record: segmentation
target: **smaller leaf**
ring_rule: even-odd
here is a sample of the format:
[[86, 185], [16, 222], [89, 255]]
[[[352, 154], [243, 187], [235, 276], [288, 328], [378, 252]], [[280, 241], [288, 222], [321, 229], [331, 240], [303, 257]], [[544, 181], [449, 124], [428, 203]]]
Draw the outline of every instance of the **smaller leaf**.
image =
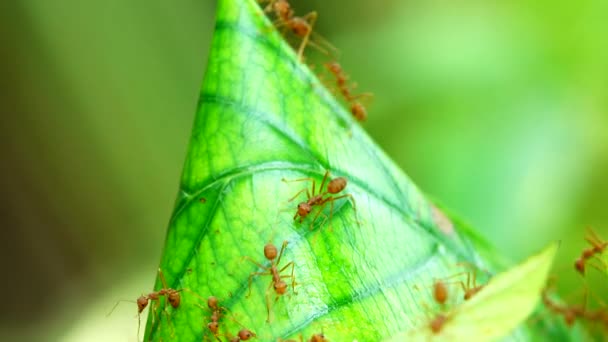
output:
[[533, 311], [539, 299], [558, 247], [558, 243], [553, 243], [542, 251], [516, 266], [493, 277], [483, 289], [470, 300], [461, 304], [444, 314], [446, 318], [441, 330], [435, 334], [430, 329], [430, 319], [425, 323], [423, 327], [410, 331], [403, 332], [392, 337], [387, 341], [425, 341], [460, 340], [493, 341], [505, 336], [526, 319]]

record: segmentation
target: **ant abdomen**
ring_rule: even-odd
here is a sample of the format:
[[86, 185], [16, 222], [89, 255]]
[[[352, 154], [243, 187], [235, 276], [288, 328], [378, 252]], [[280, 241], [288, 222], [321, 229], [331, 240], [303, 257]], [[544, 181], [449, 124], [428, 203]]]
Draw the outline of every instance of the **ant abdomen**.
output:
[[179, 292], [172, 290], [168, 295], [168, 300], [170, 304], [173, 308], [178, 308], [180, 305], [181, 301], [181, 297], [179, 293]]
[[336, 194], [340, 192], [345, 188], [347, 184], [347, 180], [343, 177], [337, 177], [339, 178], [332, 179], [329, 183], [327, 187], [327, 191], [332, 194]]

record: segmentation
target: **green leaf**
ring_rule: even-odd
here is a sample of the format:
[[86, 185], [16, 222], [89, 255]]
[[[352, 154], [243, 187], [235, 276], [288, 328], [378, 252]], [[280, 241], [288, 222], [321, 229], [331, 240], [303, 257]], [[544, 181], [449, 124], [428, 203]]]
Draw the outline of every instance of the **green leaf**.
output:
[[546, 284], [547, 278], [558, 247], [558, 243], [553, 243], [537, 255], [532, 256], [520, 264], [493, 277], [483, 289], [471, 299], [455, 307], [444, 315], [447, 319], [439, 333], [433, 334], [428, 324], [413, 331], [398, 334], [389, 341], [433, 341], [458, 341], [462, 340], [493, 341], [506, 335], [527, 318], [533, 311], [540, 298], [541, 293]]
[[[207, 327], [211, 314], [205, 307], [205, 298], [214, 295], [228, 312], [220, 320], [220, 333], [234, 335], [244, 326], [256, 333], [259, 340], [270, 341], [323, 332], [331, 340], [377, 341], [417, 325], [424, 314], [420, 292], [412, 289], [458, 272], [454, 265], [463, 261], [494, 273], [495, 264], [488, 246], [436, 208], [375, 144], [296, 56], [253, 0], [218, 0], [217, 22], [177, 201], [168, 229], [160, 267], [170, 288], [183, 289], [180, 307], [171, 308], [162, 297], [158, 304], [152, 303], [145, 334], [145, 341], [190, 341], [213, 340]], [[300, 189], [310, 186], [310, 182], [284, 182], [280, 180], [313, 177], [319, 185], [326, 171], [349, 180], [344, 192], [353, 195], [354, 202], [346, 198], [336, 200], [330, 220], [306, 218], [301, 224], [293, 219], [297, 202], [306, 199], [304, 194], [292, 202], [288, 202]], [[297, 294], [290, 288], [276, 302], [270, 276], [255, 276], [249, 288], [249, 275], [263, 270], [243, 257], [247, 256], [267, 266], [262, 249], [268, 241], [280, 247], [282, 241], [289, 241], [279, 266], [294, 262]], [[267, 323], [267, 300], [270, 305], [271, 323]], [[163, 284], [157, 279], [155, 289], [160, 290]], [[475, 251], [483, 244], [483, 256]], [[329, 204], [322, 215], [330, 216]]]

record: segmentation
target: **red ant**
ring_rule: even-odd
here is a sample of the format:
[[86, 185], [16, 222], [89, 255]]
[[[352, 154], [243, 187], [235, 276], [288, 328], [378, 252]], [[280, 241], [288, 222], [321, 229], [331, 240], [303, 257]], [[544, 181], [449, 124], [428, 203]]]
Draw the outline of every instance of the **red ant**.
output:
[[231, 337], [233, 336], [228, 335], [227, 337], [228, 337], [230, 342], [237, 342], [244, 341], [248, 340], [253, 337], [256, 337], [257, 335], [251, 331], [247, 329], [243, 328], [238, 332], [237, 336]]
[[[210, 317], [211, 322], [207, 323], [207, 327], [211, 332], [215, 338], [219, 341], [219, 321], [223, 315], [222, 312], [227, 312], [227, 309], [219, 306], [219, 302], [215, 296], [210, 296], [207, 300], [207, 304], [208, 308], [212, 313]], [[203, 309], [207, 309], [197, 304], [196, 305]]]
[[[180, 306], [181, 300], [180, 292], [186, 289], [176, 290], [168, 287], [161, 269], [158, 269], [158, 274], [163, 286], [160, 290], [152, 292], [146, 295], [144, 294], [137, 298], [136, 302], [138, 309], [138, 337], [139, 335], [141, 320], [141, 314], [148, 305], [150, 301], [156, 301], [155, 305], [153, 308], [153, 320], [156, 315], [155, 311], [160, 304], [160, 297], [165, 296], [170, 305], [175, 309], [176, 309]], [[118, 305], [120, 302], [132, 302], [127, 300], [119, 300], [107, 315], [110, 315]], [[170, 318], [167, 312], [163, 310], [166, 315], [170, 325]]]
[[[464, 297], [463, 295], [464, 300], [468, 300], [470, 299], [485, 287], [485, 284], [480, 285], [476, 285], [476, 272], [470, 273], [472, 272], [467, 272], [467, 280], [466, 285], [461, 281], [459, 282], [464, 292]], [[472, 281], [471, 283], [471, 279], [472, 277]]]
[[[309, 39], [318, 15], [315, 11], [309, 13], [302, 17], [295, 16], [295, 14], [287, 0], [269, 0], [269, 3], [263, 11], [268, 12], [273, 11], [278, 19], [277, 27], [285, 26], [291, 30], [294, 34], [303, 39], [297, 53], [300, 60], [302, 59], [305, 46], [309, 43]], [[312, 46], [314, 43], [310, 42]]]
[[[449, 295], [448, 290], [447, 283], [441, 280], [436, 280], [433, 284], [433, 299], [435, 302], [443, 307], [447, 301]], [[428, 324], [429, 327], [434, 334], [438, 333], [442, 330], [444, 325], [448, 320], [448, 316], [442, 312], [435, 314], [433, 318]], [[425, 303], [423, 305], [429, 313], [431, 310]], [[419, 289], [417, 285], [413, 286], [417, 290]]]
[[464, 281], [460, 281], [450, 282], [452, 283], [460, 285], [464, 293], [463, 299], [468, 300], [470, 299], [484, 288], [486, 284], [478, 285], [476, 283], [477, 273], [475, 267], [466, 263], [459, 263], [462, 265], [467, 265], [473, 269], [473, 271], [464, 272], [458, 273], [448, 277], [447, 279], [459, 276], [466, 274], [466, 284]]
[[[585, 267], [587, 262], [591, 259], [597, 255], [601, 255], [605, 251], [608, 246], [608, 241], [604, 241], [596, 235], [594, 231], [588, 228], [588, 236], [585, 237], [585, 240], [593, 247], [586, 249], [584, 249], [580, 257], [576, 260], [574, 265], [576, 270], [582, 275], [586, 274], [585, 273]], [[593, 266], [599, 269], [596, 265], [590, 264]]]
[[576, 320], [578, 317], [587, 318], [588, 314], [585, 309], [586, 303], [586, 295], [585, 298], [585, 303], [582, 307], [576, 306], [561, 305], [553, 301], [549, 296], [548, 286], [542, 290], [542, 301], [545, 306], [552, 312], [558, 315], [563, 316], [565, 322], [568, 326], [572, 326]]
[[[366, 120], [367, 116], [367, 112], [365, 107], [359, 102], [355, 99], [362, 98], [370, 97], [373, 95], [369, 93], [365, 93], [354, 95], [351, 92], [351, 90], [347, 84], [349, 77], [343, 70], [341, 66], [336, 60], [332, 62], [326, 63], [324, 64], [328, 71], [334, 75], [336, 79], [337, 86], [340, 92], [348, 103], [351, 105], [350, 109], [352, 114], [357, 120], [361, 122]], [[352, 89], [356, 88], [356, 84], [351, 85]]]
[[302, 193], [306, 191], [307, 197], [307, 201], [299, 203], [293, 219], [295, 220], [299, 217], [299, 222], [302, 223], [303, 219], [311, 212], [314, 206], [318, 206], [320, 208], [311, 223], [310, 228], [312, 229], [313, 224], [321, 213], [325, 205], [331, 201], [329, 221], [333, 215], [334, 201], [343, 198], [348, 197], [352, 200], [354, 209], [356, 210], [355, 200], [351, 194], [345, 194], [338, 196], [331, 196], [339, 193], [344, 190], [347, 185], [347, 181], [345, 177], [340, 177], [332, 179], [328, 183], [325, 192], [323, 189], [329, 176], [330, 172], [326, 171], [325, 175], [319, 188], [318, 194], [315, 194], [316, 188], [316, 184], [314, 179], [310, 177], [292, 180], [281, 179], [285, 182], [310, 181], [312, 182], [312, 192], [309, 192], [308, 188], [304, 188], [297, 193], [288, 202], [292, 201]]
[[[288, 241], [284, 241], [277, 258], [277, 247], [271, 243], [266, 244], [264, 247], [264, 254], [266, 259], [270, 262], [270, 266], [265, 266], [259, 263], [248, 256], [244, 257], [265, 271], [251, 273], [249, 277], [249, 292], [246, 298], [251, 295], [252, 278], [257, 275], [269, 275], [273, 278], [267, 289], [265, 297], [266, 297], [267, 313], [268, 313], [267, 322], [270, 322], [270, 303], [268, 295], [268, 291], [272, 285], [276, 294], [275, 303], [279, 297], [285, 294], [287, 290], [287, 284], [281, 279], [286, 278], [291, 278], [292, 291], [296, 294], [295, 289], [296, 281], [295, 283], [294, 269], [295, 265], [293, 261], [286, 264], [283, 268], [279, 269], [278, 268], [280, 264], [281, 258], [288, 243]], [[282, 272], [289, 268], [291, 266], [291, 275], [280, 276]], [[277, 259], [276, 263], [275, 263], [274, 259]]]

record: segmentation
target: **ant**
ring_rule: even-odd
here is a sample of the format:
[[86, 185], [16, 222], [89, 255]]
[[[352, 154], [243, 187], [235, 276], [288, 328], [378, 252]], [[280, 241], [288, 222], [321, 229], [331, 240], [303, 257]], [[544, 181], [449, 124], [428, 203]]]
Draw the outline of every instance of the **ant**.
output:
[[293, 219], [296, 220], [299, 216], [299, 221], [301, 224], [304, 219], [312, 210], [314, 206], [319, 206], [319, 210], [311, 222], [310, 229], [312, 229], [313, 224], [321, 213], [325, 205], [331, 201], [329, 221], [333, 215], [334, 203], [335, 201], [342, 198], [348, 197], [352, 200], [354, 209], [356, 210], [355, 200], [351, 194], [345, 194], [337, 196], [331, 196], [337, 194], [344, 190], [347, 185], [347, 181], [346, 178], [342, 177], [331, 179], [324, 192], [323, 189], [329, 176], [330, 172], [326, 171], [325, 175], [319, 188], [318, 194], [315, 194], [316, 188], [316, 184], [314, 179], [310, 177], [292, 180], [281, 179], [285, 182], [312, 181], [312, 188], [310, 193], [307, 187], [303, 189], [287, 201], [290, 202], [297, 198], [301, 193], [306, 192], [307, 197], [307, 201], [299, 203]]
[[[585, 309], [585, 305], [581, 306], [575, 306], [561, 305], [553, 301], [549, 296], [547, 287], [542, 292], [542, 301], [545, 306], [552, 312], [558, 315], [563, 316], [565, 322], [568, 326], [572, 326], [576, 320], [576, 319], [580, 317], [587, 318], [587, 313]], [[585, 302], [586, 304], [586, 297]]]
[[[370, 93], [363, 93], [355, 95], [351, 94], [351, 89], [347, 84], [349, 77], [343, 70], [341, 66], [337, 61], [333, 61], [324, 64], [328, 71], [335, 76], [338, 89], [345, 99], [350, 105], [351, 114], [360, 122], [367, 120], [367, 112], [364, 105], [356, 100], [359, 98], [368, 98], [373, 95]], [[356, 88], [356, 84], [351, 85], [352, 89]]]
[[[433, 299], [435, 302], [443, 307], [447, 301], [449, 295], [448, 290], [447, 283], [441, 280], [435, 280], [432, 286], [433, 288]], [[444, 313], [441, 312], [434, 315], [433, 319], [428, 323], [428, 326], [434, 334], [438, 334], [442, 330], [444, 325], [448, 320], [449, 317]], [[429, 306], [423, 303], [422, 305], [425, 307], [427, 312], [430, 312], [431, 310]], [[418, 286], [416, 285], [413, 287], [417, 290], [419, 290]]]
[[[585, 267], [587, 262], [597, 255], [601, 255], [605, 251], [608, 246], [608, 241], [604, 241], [596, 235], [594, 231], [588, 228], [588, 236], [585, 237], [585, 240], [593, 247], [586, 249], [584, 249], [580, 257], [576, 260], [574, 264], [576, 271], [583, 275], [585, 274]], [[599, 269], [596, 265], [590, 264], [593, 266]], [[597, 259], [601, 261], [603, 260]]]
[[[141, 314], [148, 305], [150, 301], [155, 301], [153, 309], [153, 320], [156, 315], [155, 311], [160, 304], [160, 297], [165, 296], [170, 305], [175, 309], [179, 308], [181, 301], [181, 297], [180, 293], [183, 289], [176, 290], [168, 287], [164, 276], [160, 268], [158, 270], [158, 274], [163, 286], [160, 290], [152, 292], [146, 295], [144, 294], [137, 298], [136, 302], [138, 309], [138, 336], [139, 336], [141, 321]], [[121, 302], [133, 302], [126, 300], [119, 300], [107, 315], [108, 317]], [[163, 308], [163, 312], [167, 315], [167, 319], [170, 325], [170, 318], [168, 313]]]
[[[264, 270], [265, 271], [251, 273], [249, 277], [249, 292], [246, 298], [251, 295], [252, 278], [257, 275], [270, 275], [272, 280], [266, 291], [266, 302], [268, 318], [267, 316], [267, 322], [270, 322], [270, 303], [268, 295], [268, 291], [272, 285], [276, 294], [275, 303], [279, 297], [285, 294], [287, 290], [287, 284], [281, 279], [286, 278], [291, 278], [292, 282], [291, 283], [293, 293], [296, 294], [295, 289], [296, 281], [295, 283], [294, 269], [295, 265], [293, 261], [286, 264], [283, 268], [279, 269], [278, 268], [280, 264], [281, 258], [288, 243], [288, 241], [283, 241], [282, 247], [277, 257], [277, 249], [275, 245], [271, 243], [266, 244], [264, 247], [264, 255], [267, 260], [270, 261], [270, 266], [265, 266], [259, 263], [248, 256], [243, 257], [245, 258]], [[291, 266], [291, 275], [281, 275], [282, 272], [289, 268]], [[275, 263], [274, 259], [277, 259], [276, 263]]]
[[[210, 317], [211, 322], [207, 323], [207, 327], [211, 332], [215, 338], [219, 341], [219, 321], [223, 314], [221, 313], [229, 311], [225, 307], [220, 307], [218, 300], [215, 296], [209, 296], [207, 300], [207, 304], [208, 308], [212, 313]], [[197, 304], [196, 305], [203, 309], [207, 309]]]
[[[464, 300], [468, 300], [470, 299], [485, 287], [485, 284], [480, 285], [476, 285], [476, 273], [474, 270], [471, 274], [471, 272], [467, 272], [467, 280], [466, 285], [461, 281], [459, 282], [464, 292], [464, 297], [463, 295]], [[472, 281], [471, 283], [471, 279], [472, 277]]]
[[[293, 34], [302, 39], [302, 40], [297, 52], [299, 60], [302, 60], [305, 47], [307, 44], [316, 45], [309, 41], [309, 39], [318, 15], [316, 11], [311, 12], [302, 17], [295, 16], [295, 14], [287, 0], [268, 0], [269, 3], [264, 10], [265, 12], [269, 12], [273, 11], [277, 18], [277, 28], [284, 26], [291, 30]], [[317, 48], [322, 49], [317, 46]]]
[[243, 328], [238, 332], [237, 336], [232, 337], [230, 336], [226, 336], [228, 337], [230, 342], [237, 342], [244, 341], [248, 340], [253, 337], [256, 337], [257, 335], [251, 331], [247, 329]]
[[476, 278], [477, 280], [477, 270], [473, 266], [466, 263], [461, 263], [459, 264], [473, 268], [473, 271], [470, 271], [458, 273], [446, 278], [447, 279], [459, 276], [466, 274], [466, 284], [464, 281], [460, 280], [452, 283], [460, 285], [464, 293], [463, 299], [466, 301], [471, 299], [475, 295], [482, 290], [485, 286], [485, 284], [477, 285]]
[[[443, 306], [446, 302], [448, 298], [448, 293], [447, 284], [440, 280], [436, 280], [433, 286], [433, 297], [435, 301], [439, 304]], [[444, 324], [448, 321], [448, 316], [442, 313], [439, 313], [430, 321], [429, 326], [432, 332], [435, 334], [439, 333], [443, 328]]]

